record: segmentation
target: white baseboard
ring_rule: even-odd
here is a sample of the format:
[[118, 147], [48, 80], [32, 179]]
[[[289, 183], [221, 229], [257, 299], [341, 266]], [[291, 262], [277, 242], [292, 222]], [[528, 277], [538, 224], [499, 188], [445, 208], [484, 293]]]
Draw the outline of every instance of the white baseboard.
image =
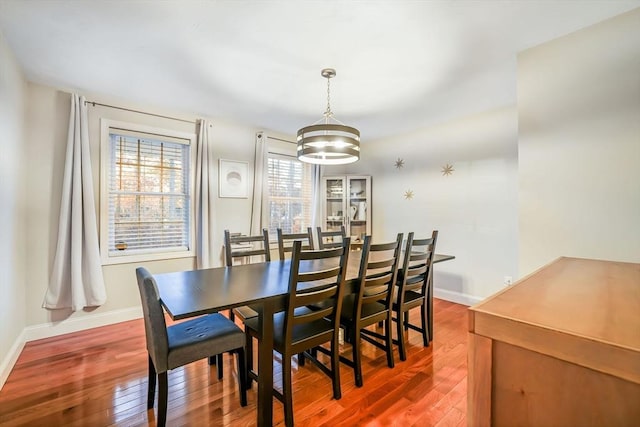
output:
[[435, 298], [441, 299], [452, 302], [469, 306], [474, 305], [485, 299], [483, 298], [467, 294], [460, 293], [434, 287], [434, 292], [433, 294]]
[[84, 330], [140, 318], [142, 317], [142, 307], [133, 307], [131, 308], [117, 310], [96, 314], [85, 315], [77, 317], [73, 317], [60, 322], [49, 322], [39, 325], [29, 326], [25, 328], [25, 342], [41, 339]]
[[22, 351], [26, 342], [25, 339], [25, 334], [24, 330], [17, 338], [11, 348], [8, 352], [0, 362], [0, 391], [4, 385], [18, 358]]

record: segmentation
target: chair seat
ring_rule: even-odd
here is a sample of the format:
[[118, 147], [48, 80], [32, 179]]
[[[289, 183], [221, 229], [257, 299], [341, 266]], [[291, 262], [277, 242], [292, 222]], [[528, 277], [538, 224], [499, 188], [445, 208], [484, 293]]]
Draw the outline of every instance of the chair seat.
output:
[[[341, 316], [341, 320], [351, 322], [353, 315], [353, 309], [355, 302], [356, 295], [351, 294], [346, 296], [343, 300], [342, 307]], [[374, 315], [386, 312], [387, 310], [383, 303], [371, 303], [362, 306], [361, 319], [365, 319]]]
[[230, 320], [221, 314], [216, 313], [172, 325], [167, 328], [168, 348], [168, 365], [169, 369], [184, 365], [193, 361], [206, 358], [220, 352], [220, 348], [227, 348], [231, 349], [243, 347], [245, 341], [244, 332]]
[[[334, 331], [330, 320], [326, 319], [319, 319], [315, 321], [294, 326], [292, 336], [292, 341], [288, 345], [294, 345], [309, 339], [328, 334], [331, 335]], [[284, 351], [285, 343], [284, 332], [285, 316], [285, 312], [279, 312], [274, 315], [274, 348], [280, 352]], [[250, 329], [255, 335], [259, 336], [258, 318], [252, 318], [245, 321], [245, 328]], [[314, 312], [306, 307], [298, 307], [295, 311], [296, 316]]]

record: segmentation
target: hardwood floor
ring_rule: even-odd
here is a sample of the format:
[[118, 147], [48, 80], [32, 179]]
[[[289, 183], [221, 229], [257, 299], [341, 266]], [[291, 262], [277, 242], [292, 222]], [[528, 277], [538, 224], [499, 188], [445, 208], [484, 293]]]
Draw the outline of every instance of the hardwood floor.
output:
[[[0, 393], [0, 425], [125, 426], [155, 425], [155, 411], [146, 411], [147, 371], [147, 357], [142, 319], [117, 324], [28, 343]], [[467, 338], [467, 307], [438, 299], [434, 301], [435, 339], [429, 348], [423, 348], [420, 334], [409, 331], [408, 359], [401, 363], [396, 348], [394, 369], [387, 368], [384, 352], [367, 343], [363, 343], [363, 388], [355, 388], [352, 370], [341, 363], [342, 400], [332, 400], [331, 380], [310, 363], [299, 369], [294, 358], [293, 379], [295, 421], [298, 426], [462, 426], [466, 424]], [[225, 354], [223, 380], [218, 382], [215, 367], [210, 368], [205, 360], [171, 371], [169, 377], [168, 426], [251, 426], [256, 424], [256, 384], [248, 394], [248, 406], [243, 408], [239, 403], [236, 366], [231, 355]], [[274, 399], [274, 424], [283, 425], [282, 405]], [[280, 387], [280, 360], [276, 359], [274, 366], [276, 385]], [[417, 308], [411, 312], [412, 318], [420, 316]], [[349, 346], [344, 346], [343, 352], [349, 354]]]

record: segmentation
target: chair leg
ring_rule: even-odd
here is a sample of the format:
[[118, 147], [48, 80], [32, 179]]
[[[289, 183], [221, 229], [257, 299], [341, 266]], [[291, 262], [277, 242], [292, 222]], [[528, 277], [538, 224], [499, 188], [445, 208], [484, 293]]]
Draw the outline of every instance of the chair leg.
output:
[[404, 340], [403, 313], [398, 311], [397, 316], [397, 337], [399, 350], [400, 360], [405, 361], [406, 359], [405, 338]]
[[159, 386], [158, 407], [158, 418], [157, 425], [159, 427], [164, 427], [166, 424], [167, 407], [168, 395], [168, 384], [167, 371], [159, 374], [158, 377]]
[[361, 345], [360, 332], [358, 328], [354, 327], [350, 329], [353, 331], [351, 338], [351, 342], [353, 357], [354, 367], [354, 371], [355, 383], [357, 387], [362, 387], [363, 383], [362, 375], [361, 356]]
[[341, 398], [340, 370], [339, 367], [339, 346], [338, 335], [336, 332], [333, 339], [331, 343], [331, 366], [332, 376], [333, 394], [335, 399], [338, 400]]
[[298, 353], [297, 358], [298, 362], [298, 366], [302, 367], [305, 366], [305, 358], [304, 353], [300, 352], [302, 353]]
[[294, 426], [293, 411], [292, 386], [291, 381], [291, 356], [282, 354], [282, 379], [283, 399], [285, 418], [285, 425], [288, 427]]
[[247, 374], [253, 369], [253, 339], [251, 335], [247, 332], [245, 333], [246, 365], [245, 373], [246, 381], [246, 388], [251, 390], [253, 380], [251, 376]]
[[391, 313], [389, 312], [387, 320], [385, 322], [386, 345], [387, 361], [389, 369], [394, 367], [393, 345], [391, 319]]
[[421, 319], [422, 327], [423, 343], [424, 347], [428, 347], [430, 343], [430, 338], [428, 328], [428, 320], [427, 316], [428, 314], [426, 305], [427, 303], [427, 302], [426, 298], [421, 306]]
[[216, 355], [216, 361], [218, 380], [224, 379], [223, 378], [223, 356], [221, 352], [220, 354]]
[[147, 409], [152, 409], [154, 405], [156, 385], [157, 375], [153, 361], [149, 354], [148, 361], [148, 390]]
[[238, 378], [240, 397], [241, 406], [243, 407], [247, 405], [247, 387], [246, 389], [247, 381], [247, 368], [246, 361], [245, 352], [244, 348], [239, 348], [237, 352], [238, 354]]
[[405, 331], [408, 331], [409, 329], [409, 312], [408, 310], [404, 312], [404, 327]]

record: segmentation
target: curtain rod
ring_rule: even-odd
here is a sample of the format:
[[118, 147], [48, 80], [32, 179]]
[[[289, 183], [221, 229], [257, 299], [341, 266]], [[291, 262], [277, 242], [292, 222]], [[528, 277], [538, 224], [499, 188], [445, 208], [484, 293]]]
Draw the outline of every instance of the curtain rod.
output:
[[196, 121], [182, 119], [168, 116], [151, 113], [146, 112], [127, 108], [110, 105], [100, 103], [92, 101], [86, 101], [85, 99], [85, 104], [90, 104], [95, 107], [96, 106], [100, 106], [117, 109], [125, 111], [133, 112], [162, 118], [179, 121], [194, 124], [196, 124]]
[[297, 144], [297, 142], [287, 140], [271, 136], [267, 135], [267, 138], [283, 142], [293, 144]]

